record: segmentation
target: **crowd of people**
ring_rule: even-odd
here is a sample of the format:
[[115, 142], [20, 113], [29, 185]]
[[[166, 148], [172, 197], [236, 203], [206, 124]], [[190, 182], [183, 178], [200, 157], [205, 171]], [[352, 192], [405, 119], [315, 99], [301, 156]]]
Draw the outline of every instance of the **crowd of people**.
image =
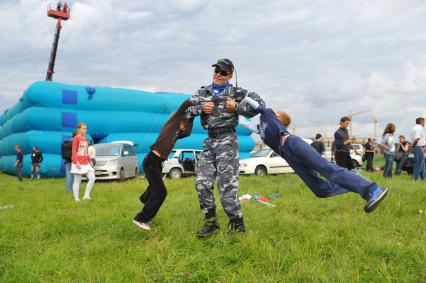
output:
[[[424, 127], [425, 121], [423, 117], [419, 117], [415, 120], [416, 124], [411, 131], [410, 138], [411, 142], [407, 140], [404, 135], [399, 135], [398, 142], [394, 136], [397, 126], [393, 123], [388, 123], [385, 128], [381, 140], [377, 143], [377, 147], [382, 150], [385, 162], [383, 169], [383, 177], [390, 178], [394, 175], [400, 175], [404, 166], [408, 160], [410, 152], [414, 154], [414, 164], [412, 172], [412, 176], [413, 180], [426, 179], [426, 164], [425, 160], [426, 156], [425, 137], [425, 132]], [[356, 141], [356, 137], [350, 137], [347, 129], [352, 120], [346, 116], [341, 118], [339, 128], [334, 134], [334, 148], [332, 152], [337, 165], [350, 170], [354, 169], [351, 156], [350, 157], [351, 145]], [[367, 143], [364, 144], [364, 153], [362, 157], [363, 161], [366, 161], [366, 171], [374, 172], [373, 161], [376, 148], [371, 138], [368, 138]], [[316, 134], [315, 141], [310, 144], [319, 154], [324, 156], [325, 148], [321, 134]], [[394, 173], [393, 172], [394, 163], [396, 163]]]
[[[316, 196], [322, 198], [350, 192], [356, 193], [365, 200], [364, 211], [369, 213], [376, 209], [386, 196], [388, 190], [352, 171], [352, 160], [350, 156], [350, 148], [356, 138], [350, 136], [347, 129], [351, 121], [349, 117], [341, 117], [339, 129], [335, 133], [335, 164], [325, 160], [322, 156], [326, 150], [319, 133], [311, 146], [297, 136], [290, 134], [287, 128], [291, 122], [291, 118], [285, 111], [275, 111], [266, 107], [264, 102], [257, 93], [233, 86], [230, 82], [234, 72], [234, 64], [228, 59], [220, 59], [213, 66], [213, 81], [210, 85], [202, 87], [189, 99], [183, 102], [167, 121], [143, 162], [143, 168], [149, 185], [139, 198], [144, 207], [133, 219], [134, 224], [143, 229], [150, 230], [151, 222], [157, 214], [167, 196], [167, 191], [161, 173], [162, 162], [167, 159], [177, 139], [184, 138], [190, 135], [194, 118], [199, 115], [202, 126], [209, 133], [203, 144], [204, 149], [200, 155], [195, 185], [201, 210], [204, 216], [204, 223], [196, 233], [199, 238], [209, 237], [221, 229], [216, 216], [216, 206], [214, 196], [214, 188], [216, 179], [221, 204], [229, 220], [228, 231], [242, 233], [246, 231], [238, 193], [239, 154], [236, 127], [239, 123], [244, 127], [258, 134], [267, 145], [285, 159], [295, 172]], [[82, 177], [86, 175], [87, 183], [83, 199], [88, 201], [95, 182], [94, 161], [95, 152], [86, 136], [88, 126], [81, 122], [73, 134], [72, 140], [63, 142], [61, 149], [66, 171], [66, 190], [73, 193], [75, 203], [80, 201], [79, 194]], [[385, 158], [384, 177], [392, 177], [392, 166], [394, 159], [398, 160], [396, 174], [400, 174], [403, 163], [409, 150], [416, 156], [416, 162], [413, 173], [413, 179], [425, 179], [425, 145], [424, 118], [418, 118], [412, 131], [411, 144], [400, 135], [400, 146], [396, 149], [393, 135], [396, 128], [391, 122], [385, 129], [382, 140], [379, 146], [383, 149]], [[32, 178], [40, 178], [40, 165], [43, 160], [41, 153], [34, 146], [32, 158]], [[367, 162], [367, 170], [373, 170], [374, 147], [370, 138], [365, 146], [365, 158]], [[23, 153], [17, 144], [16, 171], [19, 179], [22, 180]], [[260, 114], [260, 122], [257, 126], [244, 117], [253, 117]]]

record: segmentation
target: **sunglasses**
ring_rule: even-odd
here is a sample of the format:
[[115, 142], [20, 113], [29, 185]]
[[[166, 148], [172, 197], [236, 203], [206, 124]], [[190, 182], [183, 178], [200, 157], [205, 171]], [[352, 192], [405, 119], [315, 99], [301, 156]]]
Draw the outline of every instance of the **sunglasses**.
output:
[[225, 71], [218, 67], [215, 67], [214, 72], [214, 73], [218, 74], [216, 73], [220, 73], [221, 76], [228, 76], [229, 74]]

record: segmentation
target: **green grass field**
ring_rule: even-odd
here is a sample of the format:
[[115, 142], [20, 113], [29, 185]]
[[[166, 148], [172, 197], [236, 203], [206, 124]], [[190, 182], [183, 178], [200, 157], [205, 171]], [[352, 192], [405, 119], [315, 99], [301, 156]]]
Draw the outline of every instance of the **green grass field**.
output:
[[14, 176], [0, 174], [0, 206], [11, 205], [14, 207], [0, 210], [0, 282], [232, 282], [426, 282], [426, 182], [413, 183], [407, 174], [386, 182], [379, 173], [364, 175], [391, 189], [389, 195], [376, 211], [369, 215], [363, 212], [364, 201], [355, 193], [324, 199], [316, 198], [294, 174], [260, 177], [240, 177], [240, 194], [260, 194], [266, 196], [279, 193], [282, 197], [272, 200], [276, 208], [270, 208], [254, 201], [242, 204], [248, 233], [241, 235], [227, 235], [226, 230], [227, 220], [219, 203], [218, 212], [222, 232], [206, 240], [196, 239], [195, 232], [203, 223], [192, 178], [165, 181], [169, 192], [167, 200], [153, 222], [151, 231], [140, 230], [132, 222], [132, 218], [141, 208], [138, 197], [147, 185], [146, 179], [134, 179], [124, 183], [110, 182], [97, 182], [92, 193], [92, 200], [74, 203], [71, 194], [65, 193], [64, 179], [32, 181], [26, 179], [21, 185]]

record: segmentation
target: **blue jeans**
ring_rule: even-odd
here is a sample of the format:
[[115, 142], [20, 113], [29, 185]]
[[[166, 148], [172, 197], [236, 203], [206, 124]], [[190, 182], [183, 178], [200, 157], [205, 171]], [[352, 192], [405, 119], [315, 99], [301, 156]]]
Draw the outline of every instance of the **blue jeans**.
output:
[[425, 155], [422, 151], [422, 149], [420, 146], [416, 146], [412, 148], [412, 153], [414, 154], [415, 158], [415, 164], [413, 170], [413, 180], [417, 180], [419, 176], [421, 179], [425, 179], [426, 178], [425, 165]]
[[386, 178], [392, 178], [392, 172], [394, 157], [394, 153], [392, 152], [384, 152], [385, 165], [384, 166], [383, 176]]
[[70, 173], [71, 167], [71, 163], [69, 162], [65, 162], [66, 180], [66, 192], [72, 192], [73, 180], [73, 174]]
[[[287, 139], [282, 149], [281, 156], [285, 159], [295, 172], [305, 183], [316, 196], [322, 198], [345, 193], [350, 192], [358, 193], [363, 199], [368, 200], [371, 190], [375, 189], [378, 185], [359, 175], [334, 164], [319, 155], [317, 151], [299, 137], [290, 135]], [[326, 179], [318, 177], [320, 175]]]

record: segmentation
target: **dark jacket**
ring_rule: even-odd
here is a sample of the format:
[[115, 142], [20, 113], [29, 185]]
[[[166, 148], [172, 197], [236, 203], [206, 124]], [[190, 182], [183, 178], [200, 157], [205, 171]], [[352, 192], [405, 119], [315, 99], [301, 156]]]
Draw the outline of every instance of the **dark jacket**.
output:
[[33, 152], [31, 156], [32, 165], [33, 164], [35, 164], [42, 163], [43, 159], [42, 153], [40, 152]]
[[61, 153], [62, 157], [66, 162], [71, 163], [72, 161], [72, 140], [68, 141], [64, 141], [61, 146]]
[[177, 139], [182, 138], [189, 136], [192, 130], [193, 122], [193, 118], [188, 121], [189, 125], [184, 131], [180, 130], [180, 123], [184, 116], [187, 108], [194, 104], [188, 99], [182, 103], [178, 110], [173, 114], [165, 124], [162, 129], [155, 143], [150, 148], [159, 153], [162, 159], [167, 159], [177, 140]]

